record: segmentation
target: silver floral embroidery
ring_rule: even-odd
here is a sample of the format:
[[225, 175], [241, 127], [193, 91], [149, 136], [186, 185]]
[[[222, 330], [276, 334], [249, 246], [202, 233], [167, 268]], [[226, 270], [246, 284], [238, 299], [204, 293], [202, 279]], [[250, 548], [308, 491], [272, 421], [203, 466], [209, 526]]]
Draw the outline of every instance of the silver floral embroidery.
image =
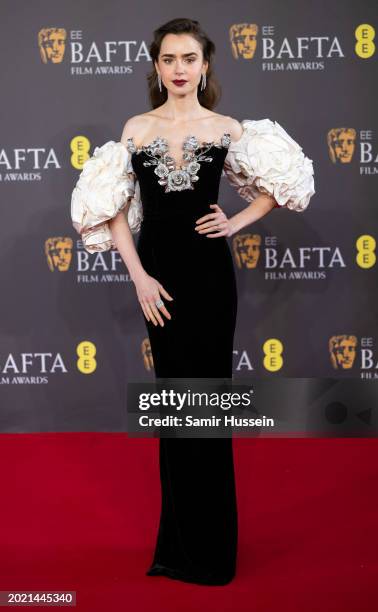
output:
[[154, 172], [159, 178], [158, 183], [165, 187], [165, 192], [176, 191], [181, 191], [187, 189], [194, 189], [194, 183], [199, 180], [197, 174], [201, 166], [199, 162], [210, 162], [214, 158], [205, 154], [214, 146], [228, 148], [231, 142], [231, 138], [229, 133], [224, 132], [218, 144], [216, 141], [202, 141], [202, 144], [194, 135], [189, 135], [184, 139], [183, 146], [183, 157], [184, 163], [177, 167], [174, 158], [170, 155], [167, 139], [160, 136], [157, 137], [150, 143], [137, 148], [132, 137], [127, 139], [127, 147], [131, 153], [139, 153], [143, 151], [152, 159], [143, 162], [143, 166], [156, 166]]

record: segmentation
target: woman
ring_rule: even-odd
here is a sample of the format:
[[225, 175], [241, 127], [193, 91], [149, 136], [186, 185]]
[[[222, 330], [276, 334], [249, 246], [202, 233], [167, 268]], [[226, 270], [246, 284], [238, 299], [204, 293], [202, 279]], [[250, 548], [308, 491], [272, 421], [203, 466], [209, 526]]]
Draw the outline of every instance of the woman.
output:
[[[116, 247], [130, 273], [144, 317], [150, 341], [156, 377], [232, 378], [233, 341], [237, 309], [237, 292], [232, 257], [227, 238], [264, 216], [276, 206], [303, 212], [314, 192], [312, 163], [280, 125], [267, 119], [239, 121], [212, 111], [219, 99], [219, 88], [213, 75], [212, 66], [215, 47], [195, 20], [176, 19], [156, 29], [150, 51], [154, 67], [148, 78], [152, 111], [127, 119], [120, 142], [108, 141], [86, 162], [72, 195], [71, 218], [89, 253]], [[162, 499], [160, 522], [154, 558], [146, 575], [162, 575], [196, 584], [221, 585], [229, 583], [235, 575], [238, 531], [232, 438], [161, 438], [159, 455]], [[220, 180], [223, 172], [249, 205], [229, 219], [217, 202]], [[140, 230], [136, 249], [132, 234]]]

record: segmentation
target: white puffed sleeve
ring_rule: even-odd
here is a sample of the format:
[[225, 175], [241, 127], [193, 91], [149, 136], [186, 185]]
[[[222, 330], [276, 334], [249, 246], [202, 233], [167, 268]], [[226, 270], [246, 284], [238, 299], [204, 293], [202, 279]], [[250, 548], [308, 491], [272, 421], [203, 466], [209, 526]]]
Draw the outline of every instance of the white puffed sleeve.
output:
[[131, 164], [131, 154], [122, 142], [108, 141], [100, 147], [96, 147], [92, 155], [84, 164], [71, 197], [71, 215], [73, 226], [82, 237], [84, 248], [89, 252], [105, 251], [115, 247], [108, 221], [113, 218], [130, 203], [127, 214], [128, 223], [132, 233], [138, 233], [143, 216], [139, 185]]
[[250, 120], [246, 119], [241, 122], [243, 133], [239, 140], [230, 144], [224, 166], [224, 172], [231, 185], [235, 186], [240, 196], [250, 203], [261, 193], [272, 195], [276, 199], [275, 207], [284, 207], [297, 212], [303, 212], [307, 207], [311, 197], [315, 192], [312, 160], [305, 156], [300, 145], [292, 139], [279, 123], [266, 118], [261, 120]]

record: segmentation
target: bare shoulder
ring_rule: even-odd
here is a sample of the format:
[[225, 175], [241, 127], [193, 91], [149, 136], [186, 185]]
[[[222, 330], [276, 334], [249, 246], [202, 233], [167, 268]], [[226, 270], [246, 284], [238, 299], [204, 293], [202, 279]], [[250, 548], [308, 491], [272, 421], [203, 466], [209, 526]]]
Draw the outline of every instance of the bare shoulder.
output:
[[230, 135], [232, 141], [236, 141], [239, 140], [242, 135], [243, 131], [243, 128], [240, 122], [236, 119], [229, 116], [226, 117], [227, 121], [227, 130], [226, 130]]
[[142, 113], [129, 118], [124, 125], [121, 137], [121, 142], [126, 144], [127, 139], [138, 135], [138, 139], [149, 126], [152, 119], [150, 113]]
[[220, 129], [225, 132], [229, 133], [232, 141], [239, 140], [243, 132], [243, 128], [240, 122], [236, 119], [230, 116], [219, 114], [214, 114], [219, 124]]

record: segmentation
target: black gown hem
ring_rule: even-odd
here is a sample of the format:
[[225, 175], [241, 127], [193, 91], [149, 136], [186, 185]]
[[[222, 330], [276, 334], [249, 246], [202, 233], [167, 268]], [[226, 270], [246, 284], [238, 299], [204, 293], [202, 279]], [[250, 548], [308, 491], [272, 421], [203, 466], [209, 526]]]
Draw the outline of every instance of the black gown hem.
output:
[[187, 574], [177, 569], [170, 568], [161, 564], [155, 563], [146, 573], [147, 576], [165, 576], [169, 578], [206, 586], [222, 586], [228, 584], [235, 576], [234, 572], [231, 576], [215, 576], [201, 577]]

